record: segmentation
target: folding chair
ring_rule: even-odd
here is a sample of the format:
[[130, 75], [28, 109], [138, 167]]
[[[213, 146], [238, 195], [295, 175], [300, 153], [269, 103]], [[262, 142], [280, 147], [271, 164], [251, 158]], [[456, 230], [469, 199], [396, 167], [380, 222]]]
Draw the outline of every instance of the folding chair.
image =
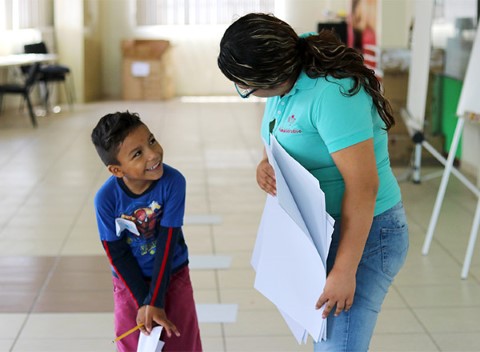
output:
[[30, 93], [33, 85], [36, 83], [39, 72], [39, 64], [35, 63], [30, 66], [23, 84], [13, 83], [0, 84], [0, 112], [3, 105], [3, 96], [7, 94], [17, 94], [22, 95], [27, 104], [32, 124], [35, 127], [37, 127], [37, 123], [36, 116], [34, 112], [30, 96]]

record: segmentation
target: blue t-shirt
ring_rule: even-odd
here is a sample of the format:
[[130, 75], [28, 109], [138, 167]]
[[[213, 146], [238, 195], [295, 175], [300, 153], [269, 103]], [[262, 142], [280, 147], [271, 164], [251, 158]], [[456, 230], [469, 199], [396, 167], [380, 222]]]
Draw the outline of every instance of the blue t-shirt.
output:
[[319, 180], [321, 188], [325, 192], [327, 212], [335, 218], [340, 217], [345, 184], [342, 177], [331, 156], [335, 152], [371, 138], [373, 138], [377, 170], [380, 182], [375, 207], [375, 216], [381, 213], [398, 203], [401, 199], [400, 189], [391, 169], [388, 152], [388, 135], [384, 129], [385, 125], [374, 105], [372, 99], [363, 88], [354, 96], [347, 96], [341, 93], [346, 92], [354, 85], [351, 78], [337, 79], [329, 77], [310, 78], [302, 71], [293, 88], [282, 97], [278, 96], [267, 99], [261, 130], [263, 139], [269, 144], [270, 131], [286, 151]]
[[[145, 277], [151, 278], [156, 250], [156, 242], [160, 226], [167, 227], [182, 227], [185, 205], [186, 181], [182, 174], [176, 169], [164, 164], [164, 172], [161, 178], [153, 183], [143, 194], [137, 195], [128, 190], [122, 179], [111, 176], [98, 191], [94, 201], [99, 232], [101, 241], [117, 241], [125, 238]], [[175, 246], [172, 264], [172, 272], [188, 263], [188, 250], [183, 235], [182, 233]], [[133, 226], [133, 230], [129, 230], [128, 226]]]

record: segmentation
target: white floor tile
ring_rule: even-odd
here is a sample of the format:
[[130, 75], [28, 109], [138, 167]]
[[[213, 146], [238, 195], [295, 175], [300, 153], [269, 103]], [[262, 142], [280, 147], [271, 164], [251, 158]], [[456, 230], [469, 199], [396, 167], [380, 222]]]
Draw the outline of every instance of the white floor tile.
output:
[[234, 304], [196, 304], [198, 319], [200, 323], [232, 323], [236, 322], [238, 307], [238, 305]]
[[[9, 152], [0, 154], [0, 257], [13, 256], [104, 255], [98, 237], [93, 207], [93, 196], [109, 174], [98, 158], [90, 141], [90, 133], [100, 116], [113, 111], [138, 111], [165, 149], [165, 162], [181, 170], [187, 179], [187, 199], [184, 231], [191, 257], [191, 275], [197, 305], [204, 308], [206, 304], [226, 304], [237, 307], [235, 319], [230, 314], [230, 323], [205, 322], [218, 317], [213, 309], [202, 310], [200, 325], [206, 351], [312, 351], [311, 339], [307, 345], [299, 347], [274, 305], [253, 289], [254, 273], [250, 263], [252, 250], [266, 197], [256, 184], [255, 173], [263, 148], [259, 135], [260, 123], [264, 102], [246, 102], [232, 96], [234, 103], [217, 102], [203, 103], [182, 103], [180, 99], [164, 102], [133, 102], [119, 101], [78, 104], [72, 114], [68, 111], [42, 118], [38, 129], [34, 130], [28, 123], [5, 111], [0, 118], [0, 150]], [[440, 181], [438, 176], [417, 185], [407, 181], [400, 184], [410, 228], [410, 250], [404, 267], [395, 280], [380, 314], [371, 347], [371, 351], [480, 351], [480, 257], [477, 243], [468, 280], [460, 280], [460, 274], [477, 199], [457, 179], [451, 178], [429, 253], [425, 257], [421, 251]], [[0, 351], [113, 351], [113, 314], [8, 314], [0, 312]], [[422, 174], [439, 171], [440, 167], [423, 167]], [[406, 170], [399, 168], [397, 174]]]
[[227, 269], [231, 266], [232, 258], [231, 256], [219, 255], [190, 255], [189, 260], [189, 265], [190, 269], [198, 269], [200, 270], [205, 269], [209, 269], [213, 270], [218, 269]]
[[0, 313], [0, 339], [9, 341], [14, 339], [17, 335], [25, 321], [27, 316], [26, 314]]

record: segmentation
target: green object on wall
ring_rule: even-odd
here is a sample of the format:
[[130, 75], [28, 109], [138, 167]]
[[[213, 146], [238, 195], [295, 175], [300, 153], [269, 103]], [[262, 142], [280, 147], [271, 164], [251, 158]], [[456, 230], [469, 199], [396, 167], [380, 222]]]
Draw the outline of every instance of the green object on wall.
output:
[[[447, 153], [449, 152], [458, 118], [457, 119], [456, 112], [462, 88], [463, 82], [464, 81], [444, 75], [439, 75], [438, 77], [441, 81], [441, 100], [440, 104], [441, 124], [441, 131], [445, 137], [444, 152]], [[462, 140], [461, 138], [455, 155], [457, 159], [460, 159], [462, 154]]]

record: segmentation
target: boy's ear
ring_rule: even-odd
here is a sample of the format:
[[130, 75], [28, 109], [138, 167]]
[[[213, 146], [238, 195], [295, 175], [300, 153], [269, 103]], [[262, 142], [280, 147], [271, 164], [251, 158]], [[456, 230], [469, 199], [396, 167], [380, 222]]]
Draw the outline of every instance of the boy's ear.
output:
[[118, 165], [108, 165], [107, 168], [111, 174], [112, 174], [116, 177], [120, 178], [124, 176], [124, 174], [120, 166]]

